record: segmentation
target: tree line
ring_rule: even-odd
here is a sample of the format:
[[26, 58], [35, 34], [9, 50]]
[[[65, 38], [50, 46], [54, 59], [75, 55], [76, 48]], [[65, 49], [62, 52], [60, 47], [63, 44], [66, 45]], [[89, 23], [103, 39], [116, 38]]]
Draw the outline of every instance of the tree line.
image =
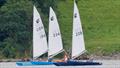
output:
[[17, 58], [28, 57], [32, 57], [32, 33], [33, 35], [32, 31], [33, 27], [32, 28], [33, 21], [32, 23], [33, 13], [33, 5], [35, 5], [36, 6], [38, 10], [41, 15], [42, 19], [44, 23], [43, 23], [46, 28], [46, 32], [47, 32], [48, 20], [49, 7], [52, 6], [55, 10], [57, 7], [58, 0], [0, 0], [0, 59], [5, 58]]

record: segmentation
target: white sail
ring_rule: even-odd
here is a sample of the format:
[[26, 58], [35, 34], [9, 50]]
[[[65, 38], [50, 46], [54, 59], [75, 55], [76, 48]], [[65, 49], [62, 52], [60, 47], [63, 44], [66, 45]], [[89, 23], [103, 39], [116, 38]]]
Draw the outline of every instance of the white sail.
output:
[[83, 33], [82, 28], [81, 22], [80, 18], [79, 11], [75, 2], [74, 3], [74, 8], [73, 21], [73, 28], [72, 41], [72, 59], [73, 59], [79, 56], [85, 52], [85, 46]]
[[61, 36], [60, 30], [57, 19], [56, 15], [52, 8], [50, 6], [49, 20], [49, 35], [48, 44], [49, 46], [48, 57], [52, 57], [63, 51], [63, 46]]
[[47, 41], [45, 32], [43, 24], [40, 16], [35, 6], [34, 5], [33, 14], [33, 58], [37, 58], [43, 54], [47, 52], [48, 48], [47, 47]]

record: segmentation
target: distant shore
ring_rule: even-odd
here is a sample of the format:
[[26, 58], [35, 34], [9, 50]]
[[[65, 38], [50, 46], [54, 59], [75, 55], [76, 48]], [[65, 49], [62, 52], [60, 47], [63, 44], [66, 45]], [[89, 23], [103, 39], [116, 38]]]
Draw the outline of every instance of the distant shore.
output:
[[20, 61], [22, 59], [0, 59], [0, 62], [13, 62]]
[[[106, 56], [97, 56], [93, 55], [89, 56], [90, 59], [97, 60], [120, 60], [120, 54], [114, 54], [116, 55]], [[12, 62], [21, 61], [21, 59], [0, 59], [0, 62]]]
[[107, 56], [99, 56], [91, 55], [90, 58], [92, 58], [96, 60], [98, 59], [99, 60], [120, 60], [120, 53], [116, 54], [114, 54]]

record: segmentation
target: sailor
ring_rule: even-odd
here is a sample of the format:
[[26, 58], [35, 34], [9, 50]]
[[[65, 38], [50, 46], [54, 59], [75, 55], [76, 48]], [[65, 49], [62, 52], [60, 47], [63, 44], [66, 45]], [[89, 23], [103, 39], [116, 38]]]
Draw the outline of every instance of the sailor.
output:
[[48, 61], [48, 62], [52, 62], [53, 58], [49, 58]]
[[69, 59], [69, 57], [66, 51], [64, 51], [64, 62], [67, 62]]
[[22, 58], [21, 61], [30, 61], [30, 59], [28, 58]]
[[58, 62], [67, 62], [69, 59], [69, 57], [66, 51], [64, 51], [64, 54], [63, 59], [60, 59], [54, 60], [51, 58], [50, 57], [48, 61], [51, 62], [49, 61]]

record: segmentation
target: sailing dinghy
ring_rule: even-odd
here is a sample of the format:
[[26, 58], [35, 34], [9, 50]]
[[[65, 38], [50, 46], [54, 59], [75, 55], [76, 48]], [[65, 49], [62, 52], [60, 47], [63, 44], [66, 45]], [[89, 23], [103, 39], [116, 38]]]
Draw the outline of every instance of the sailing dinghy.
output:
[[85, 46], [83, 33], [82, 28], [80, 17], [78, 9], [76, 4], [74, 0], [74, 6], [73, 21], [73, 27], [72, 42], [72, 53], [71, 60], [69, 60], [66, 62], [60, 62], [54, 63], [55, 65], [60, 66], [74, 66], [89, 65], [101, 65], [101, 63], [97, 62], [86, 61], [78, 60], [73, 60], [76, 58], [86, 52]]
[[[33, 59], [35, 59], [47, 52], [48, 52], [48, 59], [52, 58], [58, 54], [64, 51], [62, 41], [60, 30], [57, 18], [55, 13], [52, 8], [53, 7], [50, 7], [49, 20], [49, 30], [48, 39], [48, 43], [49, 47], [47, 46], [47, 42], [45, 33], [41, 18], [40, 17], [40, 16], [36, 8], [34, 7], [33, 23]], [[47, 62], [43, 61], [31, 61], [29, 62], [17, 62], [17, 65], [22, 66], [26, 66], [41, 65], [52, 65], [57, 62], [51, 62], [45, 61]], [[40, 44], [42, 45], [39, 45]]]
[[16, 64], [20, 66], [25, 66], [40, 65], [52, 65], [53, 63], [52, 62], [42, 61], [33, 61], [35, 60], [42, 55], [48, 52], [47, 40], [44, 28], [40, 15], [37, 10], [35, 6], [34, 5], [33, 14], [33, 60], [32, 61], [24, 62], [20, 61], [22, 62], [17, 62]]
[[48, 62], [32, 62], [33, 64], [38, 65], [50, 65], [55, 63], [57, 62], [52, 62], [50, 61], [49, 63], [49, 59], [53, 58], [55, 56], [60, 53], [64, 51], [62, 41], [61, 34], [58, 22], [57, 17], [53, 9], [51, 8], [53, 7], [50, 7], [49, 18], [49, 27], [48, 40], [48, 51], [46, 47], [46, 51], [44, 49], [43, 54], [46, 53], [44, 52], [48, 52]]

